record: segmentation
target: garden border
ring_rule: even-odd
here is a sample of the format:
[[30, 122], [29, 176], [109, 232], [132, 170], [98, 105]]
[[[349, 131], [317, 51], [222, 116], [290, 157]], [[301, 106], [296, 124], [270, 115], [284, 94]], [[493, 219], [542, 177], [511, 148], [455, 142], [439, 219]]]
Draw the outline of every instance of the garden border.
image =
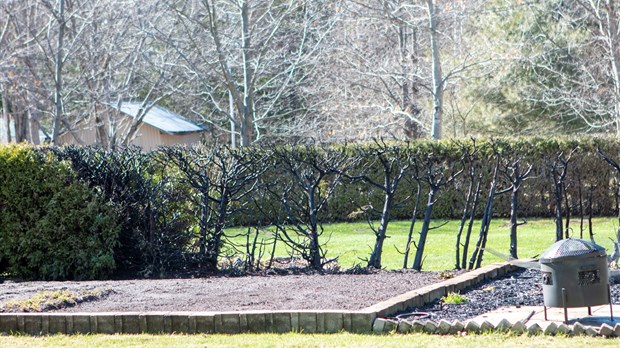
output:
[[[410, 308], [415, 308], [439, 299], [451, 292], [456, 292], [488, 279], [493, 279], [515, 269], [510, 263], [494, 263], [476, 270], [470, 271], [450, 279], [408, 292], [358, 311], [326, 310], [266, 311], [219, 312], [118, 312], [96, 313], [0, 313], [0, 333], [12, 333], [19, 332], [31, 335], [93, 333], [111, 334], [120, 333], [134, 334], [143, 333], [223, 333], [230, 334], [246, 332], [277, 332], [330, 333], [344, 331], [358, 333], [401, 331], [398, 324], [394, 327], [392, 322], [385, 318]], [[445, 323], [439, 325], [435, 324], [438, 333], [445, 331]], [[468, 330], [462, 323], [460, 331]], [[450, 332], [455, 329], [451, 325]]]

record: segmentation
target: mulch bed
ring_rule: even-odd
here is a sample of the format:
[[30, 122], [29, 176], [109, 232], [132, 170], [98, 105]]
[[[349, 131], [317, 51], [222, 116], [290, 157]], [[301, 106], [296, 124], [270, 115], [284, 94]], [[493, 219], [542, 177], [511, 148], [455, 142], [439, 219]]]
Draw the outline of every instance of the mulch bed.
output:
[[[190, 279], [137, 279], [106, 281], [24, 282], [6, 280], [0, 287], [0, 303], [13, 299], [23, 299], [31, 297], [39, 291], [53, 291], [64, 289], [74, 291], [100, 289], [108, 294], [95, 300], [80, 303], [74, 306], [58, 309], [64, 312], [159, 311], [216, 311], [334, 309], [343, 310], [359, 310], [409, 291], [443, 280], [439, 273], [408, 270], [392, 271], [376, 270], [371, 272], [327, 272], [323, 273], [309, 272], [298, 274], [289, 272], [238, 277], [214, 276]], [[55, 309], [45, 309], [45, 311], [55, 311]]]

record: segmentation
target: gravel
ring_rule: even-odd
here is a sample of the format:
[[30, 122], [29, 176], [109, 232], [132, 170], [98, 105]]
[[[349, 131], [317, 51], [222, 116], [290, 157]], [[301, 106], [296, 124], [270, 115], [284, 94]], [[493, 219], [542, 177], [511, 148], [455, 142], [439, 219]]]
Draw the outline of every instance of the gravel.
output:
[[[447, 305], [437, 301], [413, 311], [418, 312], [426, 312], [430, 314], [430, 319], [438, 321], [444, 319], [449, 321], [458, 320], [462, 321], [467, 320], [502, 307], [521, 306], [543, 306], [542, 284], [540, 271], [524, 269], [512, 272], [502, 277], [480, 283], [461, 292], [469, 301], [464, 304]], [[612, 298], [612, 303], [620, 303], [620, 285], [616, 284], [611, 286]]]

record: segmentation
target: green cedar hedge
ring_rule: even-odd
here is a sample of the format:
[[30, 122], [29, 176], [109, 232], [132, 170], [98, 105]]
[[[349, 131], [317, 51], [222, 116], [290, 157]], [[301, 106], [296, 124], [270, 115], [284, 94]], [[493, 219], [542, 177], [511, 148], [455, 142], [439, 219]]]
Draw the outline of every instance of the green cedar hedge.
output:
[[115, 211], [109, 205], [102, 201], [86, 186], [76, 179], [75, 175], [65, 163], [59, 162], [25, 145], [11, 145], [0, 147], [0, 245], [0, 256], [8, 272], [14, 276], [29, 279], [98, 279], [108, 277], [115, 269], [114, 253], [119, 229]]

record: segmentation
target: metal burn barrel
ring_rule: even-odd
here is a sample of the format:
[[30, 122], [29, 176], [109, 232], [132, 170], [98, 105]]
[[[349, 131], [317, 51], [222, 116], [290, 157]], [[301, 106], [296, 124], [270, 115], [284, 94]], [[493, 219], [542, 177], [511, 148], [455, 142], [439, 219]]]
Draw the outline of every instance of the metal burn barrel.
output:
[[568, 238], [555, 243], [544, 252], [540, 259], [540, 265], [542, 273], [544, 305], [550, 307], [586, 307], [609, 304], [610, 300], [608, 284], [608, 272], [606, 252], [604, 248], [589, 240]]

